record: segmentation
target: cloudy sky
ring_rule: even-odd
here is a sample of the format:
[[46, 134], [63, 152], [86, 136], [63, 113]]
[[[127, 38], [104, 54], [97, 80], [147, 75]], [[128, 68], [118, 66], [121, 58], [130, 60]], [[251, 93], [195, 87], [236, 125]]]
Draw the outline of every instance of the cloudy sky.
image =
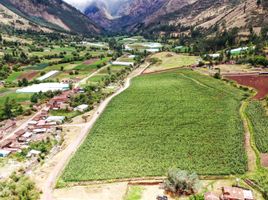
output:
[[83, 11], [87, 5], [88, 6], [92, 1], [102, 1], [108, 4], [114, 3], [118, 1], [121, 1], [119, 0], [63, 0], [70, 4], [79, 9]]

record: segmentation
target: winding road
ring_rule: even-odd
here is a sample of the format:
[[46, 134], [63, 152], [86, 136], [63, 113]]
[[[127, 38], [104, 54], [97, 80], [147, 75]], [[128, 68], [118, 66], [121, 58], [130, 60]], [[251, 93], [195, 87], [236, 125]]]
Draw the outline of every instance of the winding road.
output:
[[41, 199], [44, 200], [53, 200], [53, 188], [55, 187], [57, 179], [58, 178], [73, 155], [85, 139], [91, 129], [101, 114], [112, 99], [127, 89], [130, 85], [132, 78], [138, 76], [144, 72], [150, 65], [150, 63], [146, 63], [141, 65], [141, 66], [137, 68], [126, 78], [125, 85], [113, 94], [107, 98], [102, 102], [101, 102], [99, 106], [93, 115], [90, 121], [80, 126], [83, 126], [79, 135], [66, 149], [64, 155], [57, 163], [53, 168], [50, 173], [42, 189], [42, 194]]

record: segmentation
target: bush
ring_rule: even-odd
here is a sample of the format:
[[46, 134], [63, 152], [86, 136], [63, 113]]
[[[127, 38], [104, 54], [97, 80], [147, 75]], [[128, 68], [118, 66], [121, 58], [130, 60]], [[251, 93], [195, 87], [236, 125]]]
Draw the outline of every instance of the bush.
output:
[[163, 184], [163, 188], [166, 192], [170, 192], [175, 195], [177, 196], [186, 195], [190, 195], [196, 193], [200, 185], [200, 181], [197, 174], [195, 173], [191, 173], [187, 171], [178, 169], [170, 169], [168, 173], [167, 178], [164, 182]]

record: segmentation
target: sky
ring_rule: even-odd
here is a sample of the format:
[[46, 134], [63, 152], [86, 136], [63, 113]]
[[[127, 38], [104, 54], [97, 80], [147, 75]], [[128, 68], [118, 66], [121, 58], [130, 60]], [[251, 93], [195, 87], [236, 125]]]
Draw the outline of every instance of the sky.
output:
[[[96, 1], [100, 1], [98, 0], [63, 0], [66, 2], [72, 5], [82, 11], [92, 2]], [[121, 0], [100, 0], [108, 4], [114, 3]]]

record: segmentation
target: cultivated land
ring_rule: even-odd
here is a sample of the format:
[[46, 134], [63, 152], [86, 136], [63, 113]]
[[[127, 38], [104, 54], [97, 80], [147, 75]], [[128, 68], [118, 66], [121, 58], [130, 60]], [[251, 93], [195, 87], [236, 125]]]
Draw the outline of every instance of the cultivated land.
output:
[[149, 58], [154, 58], [159, 59], [159, 62], [156, 63], [150, 66], [145, 72], [146, 73], [148, 73], [163, 70], [174, 68], [183, 67], [187, 66], [194, 65], [197, 63], [198, 57], [194, 56], [190, 56], [185, 54], [178, 54], [170, 52], [163, 52], [155, 54]]
[[254, 98], [259, 100], [263, 99], [267, 96], [268, 92], [268, 76], [256, 75], [241, 75], [237, 74], [239, 75], [226, 76], [228, 79], [236, 81], [238, 84], [253, 88], [257, 90], [257, 94], [254, 97]]
[[246, 110], [246, 113], [249, 118], [250, 119], [254, 134], [254, 138], [256, 146], [261, 153], [268, 153], [268, 132], [267, 134], [268, 126], [268, 117], [263, 106], [261, 102], [257, 101], [251, 101], [248, 106]]
[[79, 181], [102, 180], [122, 178], [158, 176], [163, 176], [170, 167], [178, 167], [185, 169], [192, 170], [204, 175], [243, 174], [247, 169], [247, 160], [243, 144], [244, 138], [242, 122], [239, 115], [240, 102], [243, 97], [243, 92], [220, 81], [189, 70], [181, 69], [159, 74], [144, 75], [134, 79], [131, 87], [112, 101], [95, 125], [83, 144], [67, 166], [62, 176], [63, 180], [69, 182]]

